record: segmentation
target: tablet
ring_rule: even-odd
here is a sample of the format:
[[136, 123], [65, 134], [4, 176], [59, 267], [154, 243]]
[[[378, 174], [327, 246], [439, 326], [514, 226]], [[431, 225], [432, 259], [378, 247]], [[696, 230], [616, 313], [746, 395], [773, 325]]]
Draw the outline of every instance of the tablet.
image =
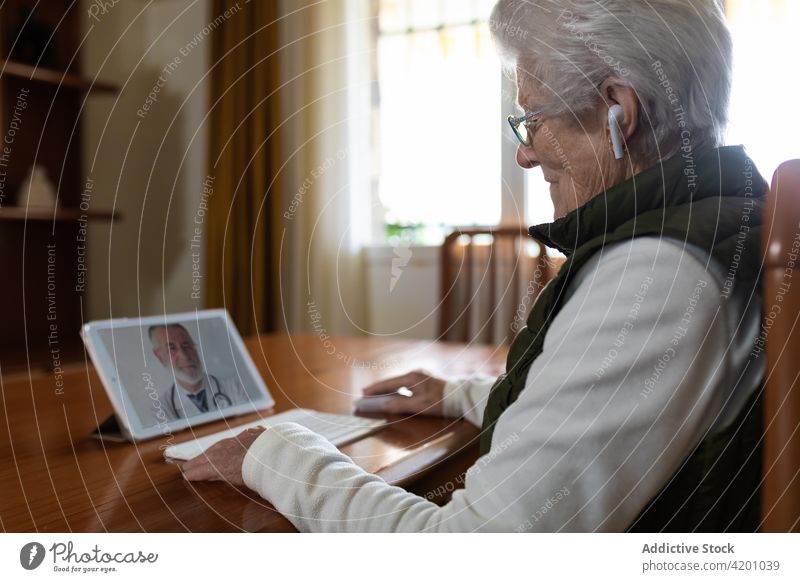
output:
[[271, 408], [274, 402], [243, 343], [227, 311], [218, 309], [131, 319], [115, 319], [91, 322], [83, 326], [81, 335], [115, 411], [116, 419], [124, 438], [128, 440], [139, 440], [169, 435], [182, 429], [223, 418]]

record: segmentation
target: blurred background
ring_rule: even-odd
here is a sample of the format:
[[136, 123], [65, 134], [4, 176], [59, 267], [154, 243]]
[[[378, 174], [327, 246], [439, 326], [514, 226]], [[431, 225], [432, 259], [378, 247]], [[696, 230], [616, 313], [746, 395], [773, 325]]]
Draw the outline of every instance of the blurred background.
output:
[[[0, 349], [0, 366], [84, 359], [77, 331], [83, 321], [113, 317], [134, 317], [215, 307], [227, 307], [244, 335], [280, 331], [432, 339], [442, 335], [443, 242], [449, 233], [471, 227], [518, 227], [552, 220], [552, 206], [539, 170], [524, 172], [514, 164], [515, 143], [504, 118], [516, 110], [514, 84], [503, 76], [487, 27], [493, 0], [279, 0], [267, 2], [220, 0], [8, 1], [0, 7], [0, 31], [5, 58], [2, 73], [2, 116], [6, 148], [0, 152], [0, 226], [5, 285], [1, 302], [6, 333]], [[779, 162], [798, 156], [800, 117], [793, 105], [799, 85], [790, 59], [797, 54], [793, 26], [800, 21], [800, 3], [793, 0], [727, 0], [724, 4], [734, 39], [734, 84], [728, 144], [743, 144], [768, 182]], [[525, 291], [525, 276], [509, 304], [512, 314]], [[522, 246], [521, 253], [537, 257], [541, 248]]]

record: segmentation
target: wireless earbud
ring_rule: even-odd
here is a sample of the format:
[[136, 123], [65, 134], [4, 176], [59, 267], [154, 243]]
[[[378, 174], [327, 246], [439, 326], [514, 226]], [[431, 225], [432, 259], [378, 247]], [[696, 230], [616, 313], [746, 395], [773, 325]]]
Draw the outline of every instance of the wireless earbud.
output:
[[609, 129], [615, 158], [618, 160], [622, 159], [624, 155], [622, 135], [619, 124], [625, 120], [623, 110], [621, 106], [617, 104], [610, 106], [608, 113]]

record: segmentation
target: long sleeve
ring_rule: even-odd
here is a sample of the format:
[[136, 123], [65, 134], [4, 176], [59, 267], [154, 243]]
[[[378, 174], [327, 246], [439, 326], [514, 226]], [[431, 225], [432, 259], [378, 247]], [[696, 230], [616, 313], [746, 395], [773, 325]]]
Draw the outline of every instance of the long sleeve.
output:
[[[365, 472], [326, 440], [295, 424], [280, 425], [260, 436], [247, 453], [243, 468], [243, 479], [303, 531], [623, 531], [666, 484], [721, 410], [723, 387], [732, 381], [727, 349], [731, 338], [720, 298], [720, 284], [707, 273], [702, 263], [676, 244], [643, 237], [607, 248], [584, 267], [570, 287], [568, 298], [549, 329], [542, 352], [529, 371], [525, 390], [498, 420], [491, 450], [468, 471], [464, 487], [443, 508]], [[471, 406], [467, 390], [451, 401]], [[473, 422], [479, 419], [469, 411], [460, 409]]]
[[443, 401], [444, 415], [451, 418], [462, 417], [476, 427], [482, 427], [483, 415], [490, 390], [497, 378], [483, 375], [475, 375], [451, 380], [446, 383], [444, 389]]

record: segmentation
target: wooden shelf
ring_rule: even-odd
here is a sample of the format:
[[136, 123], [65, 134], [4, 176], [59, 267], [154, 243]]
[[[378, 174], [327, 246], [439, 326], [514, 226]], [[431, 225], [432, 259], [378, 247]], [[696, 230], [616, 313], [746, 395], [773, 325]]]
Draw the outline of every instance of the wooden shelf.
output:
[[113, 211], [95, 210], [84, 212], [76, 208], [60, 208], [56, 209], [48, 208], [0, 207], [0, 222], [5, 221], [72, 221], [77, 220], [85, 215], [92, 220], [105, 220], [114, 221], [120, 218], [119, 214]]
[[[110, 225], [121, 217], [100, 203], [79, 209], [85, 189], [84, 138], [80, 122], [87, 97], [116, 96], [120, 87], [83, 74], [80, 68], [57, 58], [68, 56], [79, 62], [86, 16], [79, 3], [72, 0], [51, 0], [35, 2], [28, 0], [3, 0], [0, 16], [0, 40], [5, 41], [4, 49], [9, 49], [10, 40], [28, 38], [30, 42], [13, 46], [18, 52], [0, 54], [0, 132], [7, 131], [20, 105], [20, 90], [28, 90], [22, 130], [17, 132], [13, 157], [6, 160], [4, 192], [10, 196], [0, 208], [0, 266], [8, 284], [0, 286], [0, 320], [4, 334], [0, 342], [0, 363], [4, 371], [14, 363], [8, 354], [20, 356], [27, 373], [27, 360], [38, 369], [53, 367], [51, 336], [56, 315], [61, 362], [84, 356], [78, 334], [89, 299], [89, 270], [85, 264], [91, 248], [103, 242], [82, 231], [90, 224]], [[12, 195], [24, 187], [27, 169], [35, 164], [43, 166], [51, 177], [57, 176], [58, 208], [11, 206]], [[46, 66], [36, 66], [32, 55], [47, 56], [48, 51], [35, 42], [45, 28], [52, 33], [48, 41], [54, 59]], [[19, 15], [33, 10], [33, 16], [22, 23]], [[51, 295], [53, 286], [57, 289], [57, 311]]]
[[5, 60], [2, 65], [2, 75], [17, 77], [61, 87], [96, 93], [118, 93], [118, 87], [112, 84], [100, 81], [95, 81], [73, 74], [57, 70], [38, 67], [10, 60]]

